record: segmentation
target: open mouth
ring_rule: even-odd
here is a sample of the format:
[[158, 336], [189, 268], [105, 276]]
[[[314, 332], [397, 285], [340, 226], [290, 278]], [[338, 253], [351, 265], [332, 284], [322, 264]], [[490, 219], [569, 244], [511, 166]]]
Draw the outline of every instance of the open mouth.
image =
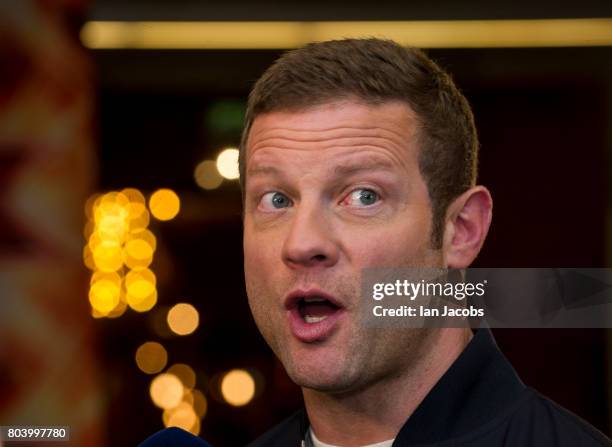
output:
[[341, 302], [331, 295], [317, 289], [310, 289], [306, 290], [297, 290], [287, 296], [285, 302], [285, 306], [288, 312], [289, 325], [292, 333], [298, 340], [308, 343], [319, 342], [328, 338], [335, 332], [341, 318], [346, 312]]
[[312, 296], [300, 298], [297, 304], [298, 306], [299, 313], [303, 320], [308, 324], [320, 323], [335, 313], [340, 308], [324, 297]]

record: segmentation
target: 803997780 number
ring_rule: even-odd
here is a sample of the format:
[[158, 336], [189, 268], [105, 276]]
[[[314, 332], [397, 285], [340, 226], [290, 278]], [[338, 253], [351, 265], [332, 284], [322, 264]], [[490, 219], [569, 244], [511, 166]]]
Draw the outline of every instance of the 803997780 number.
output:
[[14, 441], [31, 441], [35, 440], [42, 441], [68, 441], [69, 432], [68, 427], [54, 427], [32, 426], [6, 426], [1, 428], [0, 433], [0, 439], [7, 442]]

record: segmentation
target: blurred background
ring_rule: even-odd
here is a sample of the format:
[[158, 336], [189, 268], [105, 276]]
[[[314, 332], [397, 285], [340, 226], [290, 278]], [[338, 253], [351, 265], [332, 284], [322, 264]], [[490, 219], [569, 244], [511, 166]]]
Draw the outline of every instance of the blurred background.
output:
[[[241, 205], [235, 160], [246, 97], [253, 82], [284, 50], [315, 40], [347, 36], [387, 36], [407, 45], [420, 46], [449, 71], [472, 104], [481, 137], [480, 181], [492, 190], [496, 214], [489, 238], [475, 267], [612, 267], [612, 2], [415, 2], [310, 0], [293, 2], [118, 0], [7, 0], [0, 2], [0, 425], [70, 425], [72, 446], [133, 446], [164, 426], [178, 425], [220, 446], [244, 445], [299, 407], [301, 397], [259, 335], [247, 307], [242, 270]], [[495, 330], [496, 339], [525, 382], [611, 435], [612, 431], [612, 330]]]

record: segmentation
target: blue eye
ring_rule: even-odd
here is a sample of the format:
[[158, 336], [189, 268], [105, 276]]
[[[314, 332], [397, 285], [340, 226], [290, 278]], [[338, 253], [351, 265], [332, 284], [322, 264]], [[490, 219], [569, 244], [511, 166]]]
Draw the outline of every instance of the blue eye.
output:
[[351, 192], [347, 198], [348, 200], [348, 204], [354, 206], [369, 206], [375, 204], [379, 199], [379, 194], [372, 190], [364, 188], [360, 188], [355, 190]]
[[278, 192], [269, 192], [264, 195], [261, 200], [262, 206], [266, 209], [279, 209], [286, 208], [291, 206], [291, 201], [285, 194]]

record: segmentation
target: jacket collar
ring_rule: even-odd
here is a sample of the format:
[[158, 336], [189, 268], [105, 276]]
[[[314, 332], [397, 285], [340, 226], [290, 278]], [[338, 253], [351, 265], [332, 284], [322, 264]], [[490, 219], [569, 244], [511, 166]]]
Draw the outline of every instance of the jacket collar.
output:
[[407, 444], [432, 443], [460, 436], [476, 429], [495, 418], [520, 399], [525, 387], [508, 361], [498, 348], [489, 328], [480, 328], [462, 353], [441, 378], [400, 430], [395, 443], [401, 445]]

